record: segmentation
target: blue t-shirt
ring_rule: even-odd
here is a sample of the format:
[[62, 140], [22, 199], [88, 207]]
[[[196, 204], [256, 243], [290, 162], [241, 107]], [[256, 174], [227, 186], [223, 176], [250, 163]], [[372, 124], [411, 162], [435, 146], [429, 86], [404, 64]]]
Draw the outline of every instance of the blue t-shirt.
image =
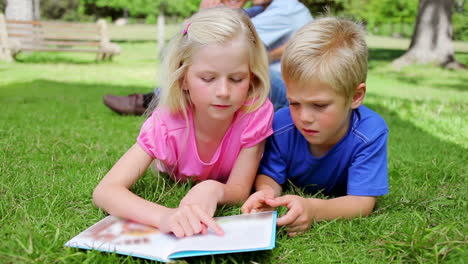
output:
[[322, 190], [325, 195], [341, 196], [345, 195], [376, 196], [388, 194], [387, 155], [387, 148], [388, 128], [383, 118], [365, 106], [361, 106], [352, 112], [349, 129], [346, 135], [330, 150], [323, 156], [318, 158], [313, 156], [309, 150], [308, 143], [293, 123], [289, 109], [284, 107], [275, 113], [273, 124], [274, 134], [267, 139], [265, 150], [258, 173], [268, 175], [279, 184], [284, 184], [288, 179], [297, 186], [302, 187], [309, 193], [316, 193]]

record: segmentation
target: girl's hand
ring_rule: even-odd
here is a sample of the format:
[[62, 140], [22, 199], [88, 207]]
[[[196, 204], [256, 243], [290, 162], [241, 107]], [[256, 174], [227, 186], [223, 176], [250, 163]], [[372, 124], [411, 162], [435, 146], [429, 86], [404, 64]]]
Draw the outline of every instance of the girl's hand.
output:
[[274, 207], [267, 204], [266, 200], [274, 199], [274, 194], [272, 190], [260, 190], [251, 195], [243, 205], [241, 208], [242, 213], [253, 213], [263, 211], [270, 211], [274, 210]]
[[270, 206], [274, 207], [285, 206], [288, 208], [288, 212], [284, 215], [277, 219], [277, 226], [285, 226], [288, 230], [288, 235], [292, 237], [301, 234], [310, 229], [314, 217], [310, 200], [296, 195], [287, 195], [271, 199], [265, 201]]
[[[220, 226], [214, 221], [213, 217], [217, 207], [218, 202], [221, 198], [223, 194], [223, 185], [216, 181], [210, 180], [206, 180], [194, 186], [185, 196], [181, 201], [179, 205], [178, 212], [175, 216], [174, 220], [179, 221], [179, 224], [184, 231], [184, 236], [189, 236], [195, 234], [207, 232], [207, 228], [211, 228], [213, 230], [219, 235], [223, 235], [224, 233]], [[176, 226], [175, 229], [179, 229]]]
[[219, 182], [212, 180], [206, 180], [199, 183], [192, 187], [192, 188], [184, 197], [180, 202], [179, 206], [193, 205], [197, 205], [208, 215], [212, 217], [216, 210], [218, 202], [222, 198], [223, 194], [223, 184]]
[[180, 238], [202, 233], [206, 235], [208, 227], [212, 229], [219, 235], [224, 235], [223, 231], [220, 226], [216, 223], [212, 217], [204, 212], [198, 205], [184, 205], [174, 209], [171, 208], [167, 215], [163, 217], [159, 229], [164, 233], [173, 233], [176, 237]]

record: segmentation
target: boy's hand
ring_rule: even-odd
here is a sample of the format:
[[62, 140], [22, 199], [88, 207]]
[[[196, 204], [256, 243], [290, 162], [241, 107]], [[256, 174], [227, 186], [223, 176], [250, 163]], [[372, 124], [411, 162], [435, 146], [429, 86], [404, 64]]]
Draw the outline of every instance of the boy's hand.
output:
[[303, 233], [309, 229], [310, 229], [313, 219], [313, 214], [311, 213], [310, 202], [309, 200], [300, 196], [294, 195], [287, 195], [267, 200], [266, 201], [267, 204], [272, 207], [286, 206], [288, 208], [288, 212], [284, 215], [277, 219], [277, 226], [285, 226], [288, 230], [288, 235], [292, 237], [293, 236]]
[[266, 200], [273, 199], [274, 195], [272, 190], [261, 190], [252, 194], [241, 207], [241, 212], [244, 213], [253, 213], [263, 211], [270, 211], [274, 210], [274, 207], [272, 207], [266, 203]]

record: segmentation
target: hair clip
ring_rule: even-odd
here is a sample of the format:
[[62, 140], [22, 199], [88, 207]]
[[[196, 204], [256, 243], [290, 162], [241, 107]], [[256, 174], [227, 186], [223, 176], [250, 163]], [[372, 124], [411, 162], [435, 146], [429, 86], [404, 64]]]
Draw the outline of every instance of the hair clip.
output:
[[185, 36], [188, 32], [188, 30], [189, 28], [192, 23], [190, 23], [192, 22], [188, 23], [186, 27], [183, 31], [183, 36]]

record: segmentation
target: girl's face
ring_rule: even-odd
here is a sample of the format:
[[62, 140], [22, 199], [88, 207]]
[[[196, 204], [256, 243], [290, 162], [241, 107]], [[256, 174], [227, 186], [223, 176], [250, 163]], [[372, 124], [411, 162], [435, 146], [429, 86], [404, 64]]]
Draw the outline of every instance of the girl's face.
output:
[[245, 41], [241, 38], [237, 38], [229, 42], [219, 45], [208, 45], [198, 48], [194, 53], [192, 59], [192, 63], [187, 70], [182, 88], [187, 91], [194, 106], [194, 113], [206, 119], [217, 120], [219, 121], [232, 120], [234, 114], [245, 102], [247, 98], [251, 80], [251, 75], [249, 67], [249, 63], [248, 50]]

